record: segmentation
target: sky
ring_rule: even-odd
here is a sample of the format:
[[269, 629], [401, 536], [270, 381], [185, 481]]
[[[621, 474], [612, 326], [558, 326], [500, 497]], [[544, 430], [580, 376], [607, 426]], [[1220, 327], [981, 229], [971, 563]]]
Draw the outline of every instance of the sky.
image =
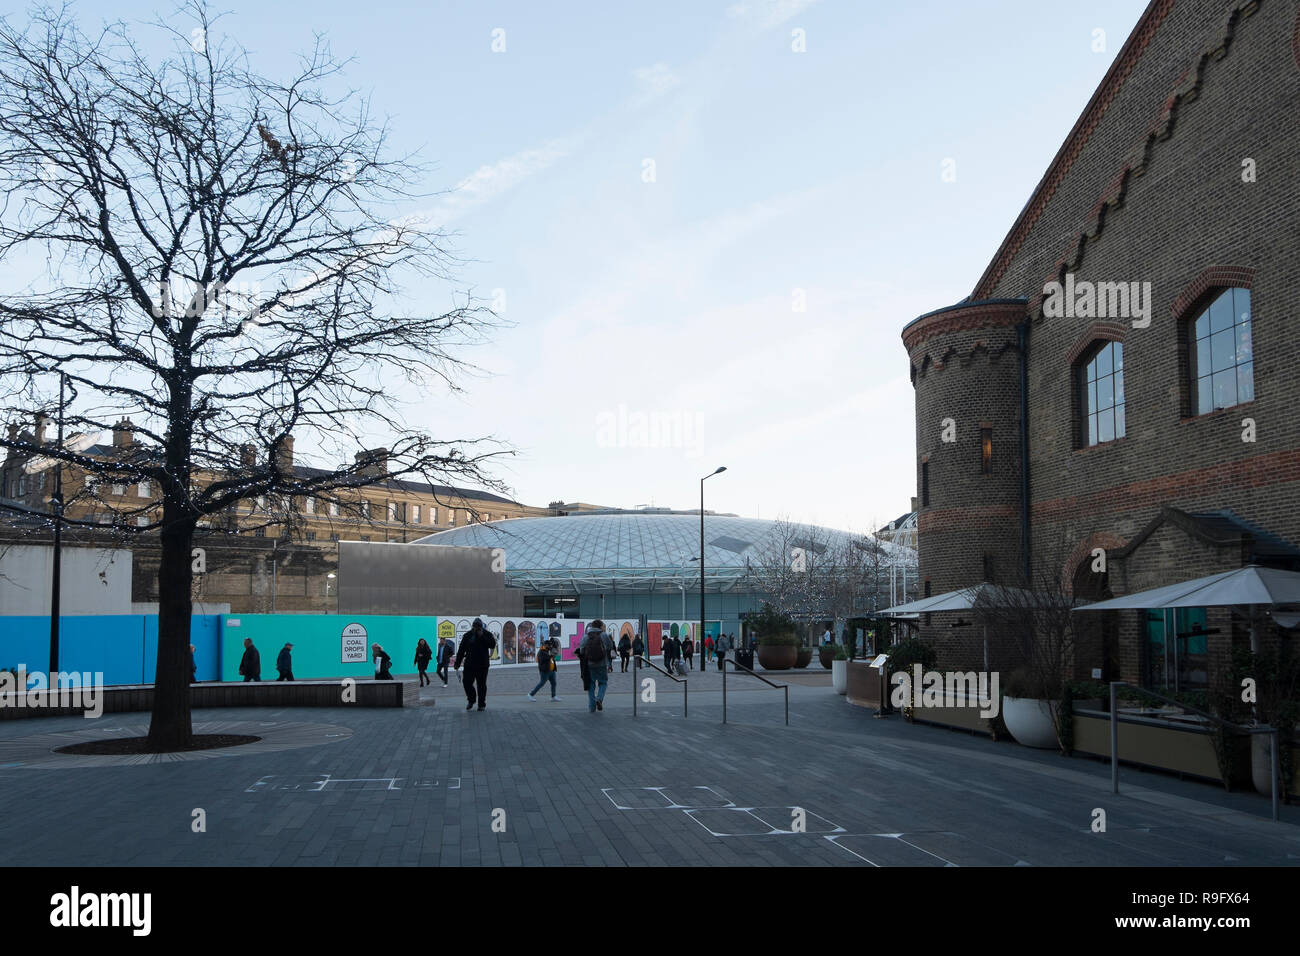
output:
[[[504, 321], [485, 342], [457, 353], [480, 370], [461, 379], [462, 393], [402, 394], [408, 424], [439, 436], [493, 436], [517, 452], [492, 468], [521, 502], [582, 501], [614, 506], [698, 507], [699, 479], [721, 465], [728, 469], [706, 484], [708, 509], [867, 531], [908, 511], [915, 490], [914, 399], [900, 330], [914, 317], [967, 296], [1146, 6], [1137, 0], [882, 3], [863, 0], [667, 0], [652, 4], [592, 2], [225, 2], [216, 29], [249, 50], [259, 71], [284, 79], [320, 33], [349, 64], [346, 77], [390, 123], [393, 148], [431, 164], [422, 212], [452, 232], [460, 264], [454, 286], [407, 288], [405, 308], [446, 309], [454, 291], [472, 291]], [[104, 19], [149, 20], [171, 5], [118, 0], [73, 4], [85, 27]]]

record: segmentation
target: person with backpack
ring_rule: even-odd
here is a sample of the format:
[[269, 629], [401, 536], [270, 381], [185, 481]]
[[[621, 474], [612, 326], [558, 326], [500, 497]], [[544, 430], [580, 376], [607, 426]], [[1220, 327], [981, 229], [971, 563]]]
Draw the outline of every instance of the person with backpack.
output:
[[674, 673], [680, 673], [685, 669], [682, 663], [683, 657], [683, 643], [679, 636], [672, 637]]
[[726, 634], [720, 634], [715, 644], [715, 648], [718, 664], [718, 671], [724, 670], [725, 655], [729, 649], [729, 642]]
[[557, 695], [557, 665], [556, 661], [560, 652], [558, 641], [552, 639], [543, 642], [537, 653], [537, 660], [540, 676], [538, 683], [527, 696], [528, 700], [536, 702], [536, 694], [549, 680], [551, 687], [551, 699], [553, 703], [562, 700]]
[[463, 684], [468, 702], [466, 710], [473, 710], [477, 699], [478, 711], [486, 710], [486, 685], [492, 650], [498, 645], [493, 634], [487, 630], [481, 618], [475, 618], [471, 629], [462, 640], [454, 662], [455, 670], [460, 671], [463, 662], [465, 666]]
[[422, 638], [418, 641], [415, 652], [414, 663], [417, 668], [421, 687], [433, 683], [427, 675], [427, 668], [433, 656], [433, 652], [426, 639]]
[[695, 647], [689, 632], [682, 642], [682, 651], [686, 661], [689, 670], [693, 670], [693, 658]]
[[632, 641], [632, 652], [636, 659], [635, 668], [639, 669], [642, 665], [641, 657], [643, 656], [645, 649], [645, 645], [639, 633]]
[[632, 642], [627, 634], [623, 634], [620, 638], [618, 645], [618, 650], [621, 662], [621, 673], [626, 673], [628, 670], [628, 665], [632, 649]]
[[666, 633], [662, 639], [662, 654], [664, 669], [670, 673], [672, 672], [672, 654], [673, 646], [671, 637]]
[[589, 625], [582, 646], [582, 651], [590, 677], [588, 687], [589, 712], [603, 711], [603, 700], [607, 689], [608, 679], [608, 666], [613, 657], [614, 647], [612, 638], [605, 632], [603, 622], [598, 619]]
[[711, 634], [706, 634], [704, 641], [705, 664], [706, 663], [713, 660], [715, 643]]

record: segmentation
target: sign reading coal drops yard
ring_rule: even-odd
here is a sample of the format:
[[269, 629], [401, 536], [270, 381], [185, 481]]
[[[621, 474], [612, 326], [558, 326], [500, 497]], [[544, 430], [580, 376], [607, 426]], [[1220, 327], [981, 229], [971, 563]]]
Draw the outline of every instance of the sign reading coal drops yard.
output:
[[368, 636], [365, 627], [358, 623], [350, 623], [343, 629], [341, 639], [341, 663], [365, 663], [369, 658]]

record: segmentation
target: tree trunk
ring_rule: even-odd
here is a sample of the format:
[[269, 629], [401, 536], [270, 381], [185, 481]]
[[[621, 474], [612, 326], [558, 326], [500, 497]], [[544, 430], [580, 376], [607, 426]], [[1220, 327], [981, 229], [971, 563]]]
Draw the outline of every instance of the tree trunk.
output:
[[190, 519], [177, 522], [162, 533], [159, 578], [158, 644], [152, 716], [148, 738], [151, 750], [175, 750], [190, 745], [192, 738], [190, 699], [190, 658], [192, 599], [192, 570], [191, 557], [194, 522]]

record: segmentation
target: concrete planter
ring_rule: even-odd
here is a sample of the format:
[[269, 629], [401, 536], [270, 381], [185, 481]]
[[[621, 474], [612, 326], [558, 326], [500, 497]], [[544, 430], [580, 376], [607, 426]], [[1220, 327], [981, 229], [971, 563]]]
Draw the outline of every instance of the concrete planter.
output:
[[847, 660], [835, 660], [831, 661], [832, 683], [833, 688], [837, 694], [844, 695], [847, 693], [848, 680]]
[[[1272, 793], [1271, 735], [1257, 734], [1251, 736], [1251, 771], [1252, 781], [1257, 792], [1263, 795], [1271, 797]], [[1278, 751], [1281, 758], [1281, 746]]]
[[1008, 730], [1017, 742], [1026, 746], [1042, 749], [1059, 749], [1060, 745], [1052, 720], [1053, 711], [1059, 709], [1060, 702], [1028, 698], [1016, 698], [1005, 696], [1002, 702], [1002, 715]]

